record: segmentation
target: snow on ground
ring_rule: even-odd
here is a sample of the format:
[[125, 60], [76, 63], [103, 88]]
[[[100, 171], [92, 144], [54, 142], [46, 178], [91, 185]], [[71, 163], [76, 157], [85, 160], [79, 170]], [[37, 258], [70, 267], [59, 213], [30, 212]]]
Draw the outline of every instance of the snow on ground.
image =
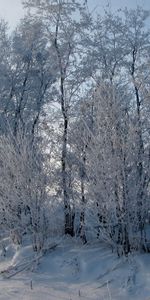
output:
[[[51, 250], [51, 252], [40, 259], [39, 264], [33, 263], [28, 270], [25, 270], [8, 279], [0, 274], [0, 300], [49, 300], [75, 300], [79, 299], [92, 300], [143, 300], [150, 300], [150, 254], [137, 254], [128, 258], [118, 258], [116, 254], [111, 251], [108, 247], [101, 243], [94, 244], [90, 244], [83, 246], [74, 241], [65, 238], [55, 250]], [[7, 246], [6, 258], [1, 257], [0, 266], [0, 270], [4, 270], [10, 265], [19, 265], [24, 266], [24, 263], [33, 260], [35, 254], [32, 252], [32, 248], [28, 245], [19, 249], [11, 244]]]

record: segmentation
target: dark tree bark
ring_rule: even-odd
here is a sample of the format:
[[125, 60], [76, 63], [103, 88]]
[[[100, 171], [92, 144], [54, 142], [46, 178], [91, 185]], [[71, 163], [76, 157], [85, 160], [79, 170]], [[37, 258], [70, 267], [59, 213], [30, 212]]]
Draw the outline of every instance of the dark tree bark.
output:
[[57, 55], [59, 67], [60, 75], [60, 96], [61, 108], [63, 120], [63, 126], [62, 147], [62, 154], [61, 158], [62, 166], [62, 188], [63, 192], [64, 208], [64, 216], [65, 220], [64, 223], [64, 228], [65, 234], [70, 234], [68, 235], [74, 236], [74, 220], [75, 216], [70, 204], [70, 202], [68, 190], [68, 186], [67, 181], [68, 183], [67, 176], [67, 153], [68, 133], [68, 126], [69, 120], [68, 113], [65, 96], [64, 93], [64, 87], [65, 81], [66, 69], [67, 65], [64, 66], [61, 55], [58, 43], [58, 34], [59, 28], [60, 14], [58, 14], [57, 25], [56, 23], [55, 42], [55, 47]]

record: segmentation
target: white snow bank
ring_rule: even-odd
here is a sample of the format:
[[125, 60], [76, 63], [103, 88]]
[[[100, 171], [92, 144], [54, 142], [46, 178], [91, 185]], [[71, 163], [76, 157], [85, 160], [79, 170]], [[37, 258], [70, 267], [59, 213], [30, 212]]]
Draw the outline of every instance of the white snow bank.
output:
[[[4, 279], [1, 274], [0, 281], [0, 299], [5, 300], [30, 300], [34, 299], [39, 300], [43, 299], [46, 300], [62, 300], [60, 299], [69, 300], [83, 299], [96, 300], [117, 300], [121, 299], [126, 300], [150, 300], [150, 254], [144, 254], [132, 256], [128, 258], [119, 258], [104, 245], [100, 244], [80, 246], [77, 242], [70, 239], [64, 239], [58, 247], [42, 258], [34, 271], [30, 268], [19, 273], [9, 279]], [[10, 262], [12, 264], [19, 264], [36, 255], [32, 251], [31, 247], [28, 245], [23, 248], [17, 249]]]

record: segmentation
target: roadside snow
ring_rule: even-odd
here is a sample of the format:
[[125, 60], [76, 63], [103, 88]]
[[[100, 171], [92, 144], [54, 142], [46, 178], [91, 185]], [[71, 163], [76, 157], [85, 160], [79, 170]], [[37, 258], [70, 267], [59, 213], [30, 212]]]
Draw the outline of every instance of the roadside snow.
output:
[[[150, 254], [145, 254], [130, 256], [127, 258], [118, 258], [111, 250], [102, 244], [79, 246], [77, 242], [69, 239], [64, 239], [57, 248], [46, 255], [39, 260], [39, 264], [34, 264], [27, 270], [25, 270], [6, 280], [4, 276], [0, 275], [0, 300], [54, 300], [75, 300], [79, 299], [92, 300], [150, 300]], [[9, 265], [14, 266], [23, 264], [33, 259], [35, 255], [32, 251], [31, 247], [28, 245], [20, 249], [16, 249], [10, 244], [5, 258], [1, 259], [0, 266], [0, 270], [4, 270]]]

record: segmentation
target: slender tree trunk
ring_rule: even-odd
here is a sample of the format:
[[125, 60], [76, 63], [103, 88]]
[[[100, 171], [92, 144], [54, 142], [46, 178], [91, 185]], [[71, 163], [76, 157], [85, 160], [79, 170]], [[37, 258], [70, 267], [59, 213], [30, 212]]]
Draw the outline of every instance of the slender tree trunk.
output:
[[80, 237], [82, 240], [84, 244], [88, 242], [87, 241], [85, 231], [85, 207], [86, 203], [85, 192], [85, 170], [86, 156], [85, 149], [82, 149], [82, 159], [83, 161], [80, 172], [81, 172], [80, 176], [81, 176], [81, 206], [80, 221], [79, 232]]
[[141, 115], [141, 105], [140, 100], [139, 91], [135, 84], [134, 85], [136, 101], [137, 117], [137, 145], [138, 149], [137, 162], [137, 199], [138, 211], [138, 215], [139, 225], [142, 232], [143, 228], [143, 215], [142, 217], [143, 211], [143, 204], [144, 186], [144, 182], [143, 163], [143, 159], [144, 149], [142, 135]]
[[135, 74], [135, 67], [137, 54], [137, 50], [138, 49], [134, 48], [132, 54], [132, 59], [131, 74], [134, 88], [135, 94], [136, 105], [137, 125], [136, 131], [137, 133], [137, 148], [138, 152], [137, 157], [137, 176], [136, 180], [137, 188], [137, 215], [139, 224], [139, 228], [141, 231], [141, 235], [142, 237], [142, 232], [144, 228], [143, 215], [143, 205], [144, 185], [144, 181], [143, 162], [143, 158], [144, 150], [142, 134], [141, 114], [141, 104], [139, 90], [136, 83]]
[[68, 113], [68, 109], [65, 97], [64, 89], [65, 83], [66, 73], [69, 60], [70, 52], [70, 48], [69, 46], [69, 50], [67, 62], [64, 62], [61, 53], [58, 40], [58, 37], [60, 26], [61, 3], [62, 5], [61, 1], [59, 1], [58, 8], [58, 12], [56, 25], [55, 32], [55, 39], [54, 44], [57, 55], [59, 68], [60, 76], [60, 97], [61, 109], [63, 121], [63, 125], [62, 146], [62, 154], [61, 158], [62, 166], [62, 188], [63, 192], [64, 208], [64, 228], [65, 234], [70, 234], [68, 235], [74, 236], [74, 220], [75, 216], [74, 211], [70, 204], [69, 194], [68, 189], [68, 184], [67, 163], [67, 155], [68, 133], [68, 124], [69, 120]]
[[66, 171], [67, 165], [67, 146], [68, 128], [68, 119], [66, 114], [64, 110], [63, 112], [64, 120], [63, 136], [62, 155], [62, 183], [63, 191], [64, 205], [65, 223], [65, 234], [70, 234], [68, 235], [74, 236], [74, 215], [71, 208], [70, 204], [69, 193], [68, 195], [67, 174], [67, 169]]
[[65, 234], [70, 234], [68, 235], [74, 236], [74, 220], [75, 216], [70, 204], [70, 202], [68, 190], [67, 169], [67, 153], [68, 133], [68, 120], [69, 122], [68, 116], [67, 109], [65, 101], [64, 90], [64, 81], [65, 73], [64, 75], [61, 59], [60, 57], [60, 71], [61, 75], [60, 82], [61, 102], [61, 107], [63, 119], [63, 128], [62, 147], [62, 159], [61, 157], [62, 163], [62, 185], [63, 191], [64, 205], [65, 229]]

